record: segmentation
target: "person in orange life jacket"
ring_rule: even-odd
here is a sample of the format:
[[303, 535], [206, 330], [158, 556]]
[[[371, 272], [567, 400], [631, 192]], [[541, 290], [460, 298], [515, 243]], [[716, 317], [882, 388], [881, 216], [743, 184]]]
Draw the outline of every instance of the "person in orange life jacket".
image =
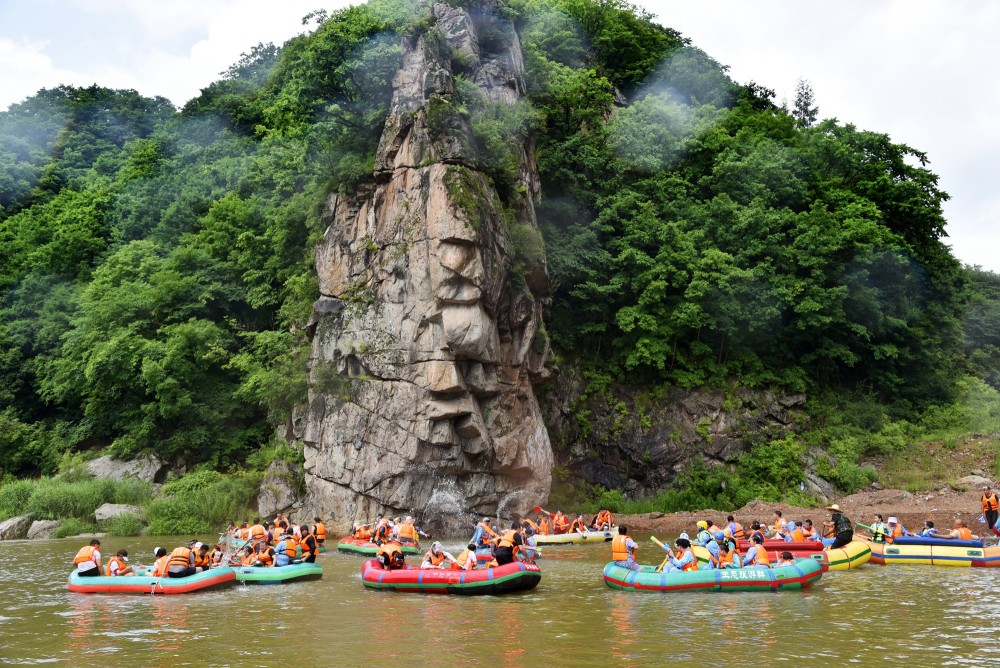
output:
[[992, 528], [997, 524], [998, 519], [1000, 519], [1000, 500], [997, 496], [991, 489], [989, 485], [983, 486], [983, 494], [981, 498], [981, 503], [984, 517], [987, 527]]
[[485, 547], [489, 545], [491, 540], [497, 536], [496, 533], [490, 525], [488, 517], [483, 517], [481, 521], [477, 523], [471, 541], [479, 547]]
[[524, 518], [521, 521], [522, 528], [526, 530], [531, 529], [533, 533], [538, 534], [540, 530], [538, 525], [530, 519]]
[[569, 527], [569, 519], [563, 514], [561, 510], [558, 510], [552, 518], [554, 533], [558, 534], [562, 534], [566, 533]]
[[785, 528], [786, 522], [783, 518], [781, 510], [775, 510], [773, 514], [773, 529], [776, 536], [780, 533], [783, 533]]
[[209, 549], [207, 545], [197, 541], [195, 541], [191, 544], [191, 548], [193, 551], [195, 560], [194, 564], [197, 572], [201, 572], [210, 567], [210, 562], [208, 554]]
[[606, 509], [601, 509], [595, 517], [591, 525], [592, 529], [600, 531], [609, 531], [614, 524], [614, 519], [610, 511]]
[[266, 539], [266, 531], [259, 518], [255, 518], [252, 525], [250, 527], [250, 538], [255, 541]]
[[467, 571], [472, 570], [477, 566], [476, 545], [473, 543], [469, 543], [456, 559], [452, 566], [453, 569]]
[[457, 563], [455, 557], [448, 552], [443, 550], [443, 547], [439, 541], [434, 541], [431, 546], [429, 551], [425, 554], [422, 562], [420, 566], [421, 569], [443, 569], [448, 568]]
[[537, 523], [539, 528], [538, 533], [541, 535], [550, 535], [551, 531], [551, 527], [550, 522], [547, 516], [539, 515], [537, 519]]
[[318, 545], [314, 536], [310, 533], [308, 525], [300, 525], [300, 531], [301, 537], [298, 542], [302, 551], [302, 561], [308, 563], [315, 563], [316, 557], [318, 553]]
[[677, 548], [677, 552], [666, 546], [664, 548], [667, 552], [668, 558], [668, 562], [664, 569], [665, 572], [672, 572], [693, 571], [698, 570], [698, 563], [691, 548], [691, 544], [689, 538], [681, 537], [674, 542]]
[[890, 543], [894, 541], [895, 538], [903, 536], [909, 536], [913, 534], [906, 530], [904, 526], [900, 523], [896, 517], [890, 516], [887, 522], [888, 528], [888, 534], [886, 538], [886, 542]]
[[167, 576], [173, 578], [181, 578], [193, 575], [197, 572], [195, 564], [195, 550], [189, 547], [180, 546], [176, 548], [171, 552], [167, 567]]
[[315, 537], [318, 546], [320, 547], [324, 546], [326, 538], [326, 528], [320, 517], [317, 516], [313, 518], [315, 523], [312, 528], [312, 533]]
[[636, 556], [638, 545], [628, 534], [628, 530], [627, 526], [622, 525], [618, 527], [618, 534], [611, 540], [612, 559], [616, 565], [625, 568], [632, 570], [640, 570], [640, 566], [636, 560]]
[[[259, 562], [257, 556], [258, 550], [262, 550], [271, 547], [262, 543], [258, 543], [256, 547], [248, 543], [232, 558], [233, 565], [253, 566]], [[273, 554], [273, 547], [270, 552]]]
[[105, 568], [105, 576], [122, 576], [135, 575], [136, 573], [128, 563], [128, 552], [124, 549], [119, 549], [116, 554], [110, 558]]
[[386, 543], [380, 546], [376, 559], [381, 563], [384, 569], [389, 570], [395, 570], [404, 568], [405, 564], [405, 558], [401, 548], [397, 543]]
[[785, 542], [803, 542], [805, 539], [803, 532], [798, 527], [794, 521], [787, 522], [784, 534], [784, 538]]
[[742, 565], [745, 567], [752, 566], [758, 568], [770, 568], [770, 560], [768, 555], [762, 544], [764, 540], [758, 535], [753, 535], [752, 544], [743, 559]]
[[161, 577], [165, 576], [169, 557], [166, 550], [161, 547], [154, 548], [154, 564], [150, 571], [150, 575], [157, 577]]
[[789, 565], [794, 565], [795, 561], [791, 552], [785, 551], [780, 554], [780, 558], [776, 565], [778, 567]]
[[948, 539], [973, 540], [978, 539], [978, 536], [974, 535], [967, 527], [964, 521], [959, 519], [954, 522], [952, 531], [946, 534], [938, 534], [934, 537]]
[[294, 563], [301, 563], [301, 560], [295, 558], [300, 546], [293, 534], [290, 531], [282, 535], [282, 538], [274, 549], [275, 555], [275, 565], [279, 567], [288, 565]]
[[251, 557], [248, 560], [253, 567], [271, 567], [275, 565], [276, 559], [276, 553], [274, 548], [269, 544], [265, 542], [260, 542], [255, 547]]
[[93, 538], [88, 545], [80, 549], [74, 558], [73, 562], [79, 577], [90, 577], [102, 575], [101, 562], [101, 555], [99, 550], [100, 544], [99, 540]]
[[806, 519], [802, 526], [799, 528], [802, 530], [805, 540], [821, 541], [819, 533], [814, 526], [811, 519]]
[[740, 540], [746, 537], [744, 529], [742, 525], [735, 521], [734, 515], [728, 515], [726, 528], [736, 540]]
[[587, 528], [582, 515], [578, 515], [576, 519], [572, 523], [570, 527], [568, 532], [570, 533], [581, 532], [579, 533], [585, 532]]
[[399, 524], [396, 533], [399, 542], [403, 545], [416, 545], [418, 541], [418, 530], [414, 525], [414, 521], [411, 516], [407, 516], [403, 522]]
[[224, 551], [221, 544], [215, 544], [209, 554], [209, 567], [212, 568], [218, 567], [222, 565], [222, 561], [224, 557]]
[[718, 568], [726, 569], [727, 568], [741, 568], [740, 557], [734, 546], [734, 543], [724, 542], [719, 545], [720, 551]]
[[518, 551], [523, 542], [523, 538], [516, 528], [516, 523], [511, 523], [509, 530], [503, 532], [499, 537], [493, 550], [494, 560], [500, 565], [504, 565], [513, 562]]
[[754, 535], [759, 535], [763, 541], [766, 536], [766, 528], [761, 526], [761, 524], [756, 520], [751, 523], [751, 529], [748, 540], [752, 541]]

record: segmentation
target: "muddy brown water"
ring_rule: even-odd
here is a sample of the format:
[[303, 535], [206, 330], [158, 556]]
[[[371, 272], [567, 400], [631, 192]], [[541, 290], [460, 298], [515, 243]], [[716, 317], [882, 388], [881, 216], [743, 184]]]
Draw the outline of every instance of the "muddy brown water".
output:
[[[346, 665], [513, 666], [640, 666], [684, 662], [717, 665], [785, 661], [832, 665], [904, 662], [909, 666], [1000, 666], [1000, 601], [995, 594], [1000, 569], [952, 569], [914, 566], [865, 566], [855, 571], [828, 573], [814, 586], [802, 592], [649, 594], [611, 591], [602, 581], [601, 570], [610, 555], [609, 545], [545, 547], [540, 585], [530, 592], [493, 597], [435, 596], [369, 591], [359, 581], [363, 557], [330, 553], [319, 556], [325, 570], [322, 581], [274, 586], [235, 586], [223, 591], [177, 596], [72, 594], [65, 587], [72, 557], [86, 540], [0, 542], [0, 663], [5, 665], [202, 666]], [[171, 548], [182, 541], [162, 538], [103, 538], [105, 554], [126, 546], [134, 562], [147, 562], [155, 545]], [[660, 553], [646, 541], [639, 560], [658, 563]], [[447, 541], [445, 546], [458, 549], [460, 541]]]

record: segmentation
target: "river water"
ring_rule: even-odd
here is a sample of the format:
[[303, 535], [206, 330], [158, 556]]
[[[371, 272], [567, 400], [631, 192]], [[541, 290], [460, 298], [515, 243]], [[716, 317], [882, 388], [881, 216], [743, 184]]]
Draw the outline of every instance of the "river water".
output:
[[[660, 665], [682, 661], [716, 665], [785, 661], [835, 665], [901, 661], [914, 666], [999, 666], [1000, 654], [996, 630], [1000, 617], [994, 569], [953, 569], [913, 566], [866, 566], [854, 571], [826, 573], [816, 586], [800, 592], [655, 594], [612, 591], [601, 580], [602, 567], [610, 556], [609, 544], [545, 548], [542, 583], [530, 592], [494, 597], [429, 596], [365, 590], [359, 578], [363, 557], [330, 553], [318, 557], [325, 569], [322, 581], [272, 586], [236, 586], [227, 590], [179, 596], [101, 595], [71, 594], [65, 587], [72, 557], [86, 541], [68, 540], [0, 542], [0, 664], [9, 665], [57, 664], [119, 666], [231, 666], [404, 664], [439, 666]], [[175, 547], [180, 538], [102, 538], [105, 555], [126, 546], [134, 562], [148, 563], [153, 546]], [[660, 561], [655, 548], [642, 549], [639, 560]]]

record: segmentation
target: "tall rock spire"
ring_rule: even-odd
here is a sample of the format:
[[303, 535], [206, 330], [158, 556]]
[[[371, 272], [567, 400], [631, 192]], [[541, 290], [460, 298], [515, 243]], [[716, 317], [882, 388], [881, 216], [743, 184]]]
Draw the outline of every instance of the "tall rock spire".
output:
[[553, 457], [532, 383], [544, 377], [549, 348], [541, 320], [549, 286], [543, 260], [516, 260], [513, 228], [538, 232], [533, 209], [540, 190], [531, 140], [517, 147], [515, 183], [503, 202], [489, 177], [477, 168], [476, 145], [456, 93], [455, 73], [459, 70], [493, 104], [518, 105], [525, 94], [521, 48], [516, 30], [487, 3], [469, 9], [438, 3], [429, 10], [431, 21], [402, 40], [403, 64], [394, 81], [394, 96], [375, 161], [375, 183], [352, 196], [332, 195], [327, 206], [328, 228], [315, 256], [321, 296], [315, 307], [309, 409], [304, 430], [307, 510], [331, 515], [342, 525], [380, 511], [421, 513], [425, 520], [462, 520], [470, 513], [514, 516], [545, 500], [550, 488]]

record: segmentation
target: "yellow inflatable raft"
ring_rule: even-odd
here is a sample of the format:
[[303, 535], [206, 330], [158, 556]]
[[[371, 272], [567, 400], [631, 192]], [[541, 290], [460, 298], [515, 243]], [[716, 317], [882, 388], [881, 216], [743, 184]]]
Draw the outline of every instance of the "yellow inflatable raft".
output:
[[849, 543], [842, 548], [830, 549], [826, 549], [829, 565], [829, 570], [836, 571], [856, 568], [868, 562], [872, 556], [872, 551], [866, 541], [854, 540]]
[[612, 526], [612, 530], [606, 531], [590, 531], [548, 535], [538, 535], [534, 536], [536, 546], [560, 545], [571, 544], [600, 543], [611, 541], [613, 537], [617, 532], [617, 528]]

